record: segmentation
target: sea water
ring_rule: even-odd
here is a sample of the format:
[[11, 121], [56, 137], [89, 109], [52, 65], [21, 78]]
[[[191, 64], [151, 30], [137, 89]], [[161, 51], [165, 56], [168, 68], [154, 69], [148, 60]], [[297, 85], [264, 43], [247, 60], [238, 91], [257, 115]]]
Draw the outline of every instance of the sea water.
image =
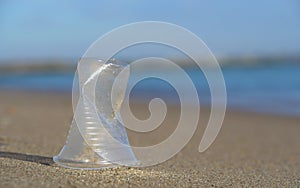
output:
[[[225, 80], [229, 108], [240, 109], [257, 112], [296, 116], [300, 117], [300, 64], [284, 62], [280, 64], [253, 66], [234, 66], [222, 68]], [[70, 72], [38, 72], [34, 73], [14, 74], [0, 74], [0, 92], [3, 90], [29, 90], [51, 92], [71, 92], [74, 73]], [[131, 100], [149, 100], [154, 97], [159, 97], [164, 99], [168, 103], [178, 103], [179, 99], [177, 94], [170, 84], [158, 79], [146, 79], [136, 85], [131, 93]], [[204, 75], [199, 70], [187, 67], [186, 72], [192, 79], [198, 92], [201, 105], [210, 105], [210, 92]], [[184, 90], [185, 83], [181, 83], [181, 79], [178, 77], [176, 72], [168, 72], [165, 74], [171, 74], [176, 82], [180, 83]], [[136, 76], [133, 74], [143, 74], [141, 73], [134, 73], [130, 76]]]

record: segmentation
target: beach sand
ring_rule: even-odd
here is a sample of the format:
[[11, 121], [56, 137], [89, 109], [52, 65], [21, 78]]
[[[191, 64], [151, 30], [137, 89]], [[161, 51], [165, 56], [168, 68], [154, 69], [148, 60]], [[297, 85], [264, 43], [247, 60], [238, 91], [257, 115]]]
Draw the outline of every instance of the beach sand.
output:
[[[211, 147], [203, 153], [197, 151], [209, 114], [209, 109], [201, 109], [199, 128], [189, 144], [179, 153], [174, 157], [166, 162], [155, 166], [143, 168], [132, 168], [124, 167], [92, 171], [75, 170], [59, 167], [53, 163], [52, 157], [57, 154], [65, 143], [73, 113], [70, 94], [16, 92], [6, 92], [0, 91], [0, 187], [81, 187], [85, 186], [94, 187], [125, 187], [129, 186], [142, 187], [233, 187], [300, 187], [300, 119], [289, 117], [266, 115], [228, 110], [220, 133]], [[179, 108], [171, 105], [165, 123], [166, 127], [177, 124]], [[132, 111], [142, 118], [147, 117], [146, 105], [135, 104]], [[157, 143], [156, 133], [148, 138]], [[139, 134], [133, 142], [144, 137]], [[159, 132], [157, 137], [162, 136]]]

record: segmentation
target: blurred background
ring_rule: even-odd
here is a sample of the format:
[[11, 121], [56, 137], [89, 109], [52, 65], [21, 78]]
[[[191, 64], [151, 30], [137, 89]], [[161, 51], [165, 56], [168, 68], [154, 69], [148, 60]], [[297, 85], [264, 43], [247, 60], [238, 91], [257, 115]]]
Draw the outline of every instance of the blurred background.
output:
[[[247, 2], [238, 0], [230, 1], [169, 1], [110, 1], [104, 2], [96, 1], [92, 2], [47, 0], [43, 1], [31, 0], [24, 1], [0, 0], [0, 92], [7, 91], [17, 92], [28, 91], [71, 94], [74, 72], [76, 68], [76, 64], [87, 48], [102, 35], [119, 26], [138, 21], [163, 21], [173, 23], [185, 27], [202, 39], [212, 51], [220, 63], [224, 74], [228, 95], [228, 104], [229, 108], [282, 115], [295, 116], [300, 116], [300, 19], [300, 3], [296, 0], [269, 0], [263, 1], [255, 0]], [[149, 56], [158, 56], [171, 59], [181, 63], [190, 61], [188, 58], [173, 49], [155, 45], [141, 45], [130, 49], [117, 55], [120, 60], [129, 61]], [[176, 94], [170, 96], [169, 91], [176, 92], [166, 82], [155, 80], [146, 80], [135, 87], [135, 93], [131, 96], [141, 100], [153, 97], [151, 93], [165, 98], [171, 102], [177, 100]], [[209, 91], [201, 71], [193, 67], [186, 70], [196, 84], [201, 103], [206, 104], [210, 103]]]

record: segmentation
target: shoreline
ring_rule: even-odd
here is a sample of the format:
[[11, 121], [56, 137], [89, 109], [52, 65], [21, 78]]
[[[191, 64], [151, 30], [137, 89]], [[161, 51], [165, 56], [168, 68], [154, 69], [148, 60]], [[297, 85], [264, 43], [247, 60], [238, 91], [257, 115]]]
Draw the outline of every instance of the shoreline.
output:
[[[72, 90], [67, 89], [65, 90], [58, 89], [56, 90], [50, 89], [52, 90], [47, 90], [35, 89], [37, 90], [31, 89], [24, 89], [11, 88], [6, 90], [0, 89], [0, 92], [5, 95], [10, 95], [16, 92], [28, 95], [37, 95], [35, 96], [44, 95], [48, 95], [63, 96], [70, 99], [71, 101], [72, 95]], [[227, 107], [226, 111], [228, 111], [231, 113], [239, 113], [255, 115], [262, 116], [267, 116], [274, 117], [272, 116], [287, 118], [299, 119], [300, 121], [300, 116], [293, 114], [287, 114], [272, 112], [264, 111], [259, 111], [252, 109], [248, 109], [241, 107]], [[201, 105], [201, 109], [206, 109], [206, 110], [210, 108], [210, 106], [205, 104], [199, 104]], [[139, 100], [133, 100], [135, 104], [144, 104], [143, 100], [137, 99]], [[172, 103], [167, 105], [178, 106], [178, 104], [174, 103]]]

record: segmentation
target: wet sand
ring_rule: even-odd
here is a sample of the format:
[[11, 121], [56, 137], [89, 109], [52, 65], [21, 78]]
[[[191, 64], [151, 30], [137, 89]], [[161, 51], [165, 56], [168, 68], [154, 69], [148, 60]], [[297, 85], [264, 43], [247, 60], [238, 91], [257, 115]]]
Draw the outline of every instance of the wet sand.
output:
[[[202, 109], [199, 127], [191, 141], [183, 150], [170, 160], [157, 166], [142, 168], [133, 168], [123, 167], [111, 169], [93, 171], [73, 170], [60, 167], [53, 163], [52, 156], [57, 155], [65, 142], [72, 116], [71, 98], [69, 94], [34, 93], [23, 92], [0, 92], [0, 187], [81, 187], [85, 186], [94, 187], [160, 187], [233, 187], [300, 187], [300, 118], [266, 115], [228, 110], [224, 122], [222, 129], [216, 140], [210, 148], [202, 154], [197, 151], [209, 113], [209, 109]], [[179, 108], [171, 105], [164, 126], [168, 129], [178, 121]], [[143, 118], [147, 117], [148, 113], [146, 106], [141, 104], [134, 104], [132, 108], [137, 117]], [[149, 140], [156, 142], [165, 135], [158, 133], [150, 135]], [[138, 134], [132, 142], [137, 142], [144, 137]]]

